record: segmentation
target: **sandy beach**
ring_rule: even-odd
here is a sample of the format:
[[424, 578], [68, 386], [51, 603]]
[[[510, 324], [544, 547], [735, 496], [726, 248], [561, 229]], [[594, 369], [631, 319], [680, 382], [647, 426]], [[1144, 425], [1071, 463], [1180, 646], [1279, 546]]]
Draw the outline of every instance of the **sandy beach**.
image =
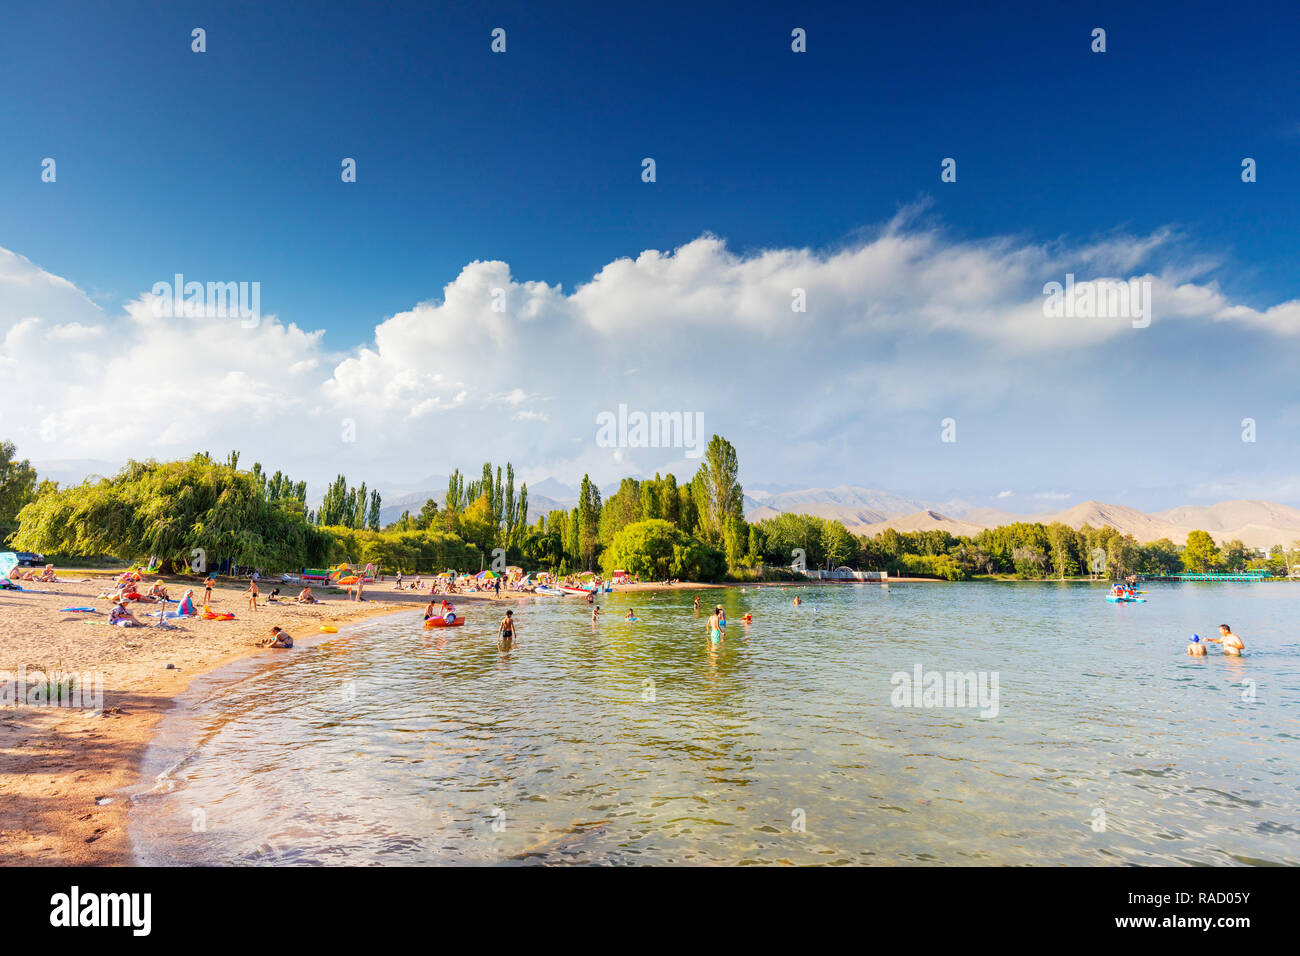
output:
[[[393, 591], [391, 582], [371, 585], [360, 604], [317, 588], [318, 606], [265, 602], [250, 612], [242, 583], [221, 584], [214, 593], [213, 611], [235, 613], [233, 620], [169, 619], [173, 627], [118, 628], [104, 625], [110, 602], [98, 598], [114, 575], [71, 570], [56, 584], [23, 583], [27, 591], [0, 593], [0, 669], [15, 678], [24, 666], [29, 681], [35, 671], [93, 674], [103, 685], [103, 714], [91, 715], [77, 707], [0, 706], [0, 865], [127, 865], [131, 860], [125, 825], [127, 802], [119, 791], [136, 782], [140, 761], [155, 725], [172, 700], [195, 678], [242, 656], [294, 654], [256, 646], [275, 625], [298, 637], [319, 633], [322, 625], [336, 626], [425, 604], [427, 593]], [[142, 621], [156, 622], [148, 613], [155, 606], [137, 602], [132, 608]], [[457, 604], [491, 601], [490, 594], [456, 595]], [[173, 598], [194, 583], [165, 579]], [[97, 607], [98, 615], [59, 611], [70, 606]], [[274, 585], [262, 583], [262, 602]]]

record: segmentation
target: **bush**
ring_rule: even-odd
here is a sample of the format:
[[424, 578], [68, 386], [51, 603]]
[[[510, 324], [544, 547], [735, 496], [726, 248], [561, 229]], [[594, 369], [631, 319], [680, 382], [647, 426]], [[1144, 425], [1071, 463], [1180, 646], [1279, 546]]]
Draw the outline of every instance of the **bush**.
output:
[[672, 578], [688, 580], [716, 580], [726, 572], [725, 558], [720, 551], [687, 534], [668, 521], [652, 519], [627, 525], [618, 532], [602, 556], [602, 566], [607, 574], [617, 569], [622, 569], [645, 580], [662, 580]]

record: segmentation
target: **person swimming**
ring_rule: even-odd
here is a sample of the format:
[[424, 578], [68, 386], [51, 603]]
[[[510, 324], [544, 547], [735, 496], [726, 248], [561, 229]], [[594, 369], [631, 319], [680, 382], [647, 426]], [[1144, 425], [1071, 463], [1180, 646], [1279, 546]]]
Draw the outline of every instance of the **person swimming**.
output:
[[1242, 656], [1245, 646], [1241, 638], [1232, 631], [1229, 625], [1222, 623], [1219, 627], [1221, 637], [1215, 638], [1210, 638], [1206, 641], [1220, 644], [1225, 655], [1232, 656]]
[[634, 622], [637, 620], [633, 610], [629, 609], [626, 613], [624, 617], [624, 621]]
[[802, 604], [802, 599], [798, 596], [796, 596], [793, 601], [793, 605], [797, 606]]
[[1207, 656], [1207, 651], [1206, 646], [1202, 643], [1199, 635], [1193, 634], [1187, 647], [1186, 653], [1190, 656]]

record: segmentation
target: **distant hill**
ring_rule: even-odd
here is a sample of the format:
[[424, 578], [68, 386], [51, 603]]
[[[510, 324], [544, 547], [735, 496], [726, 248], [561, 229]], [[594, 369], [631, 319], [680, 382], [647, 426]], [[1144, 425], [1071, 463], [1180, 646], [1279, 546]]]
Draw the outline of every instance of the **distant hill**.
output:
[[957, 536], [972, 536], [984, 529], [984, 525], [972, 524], [965, 521], [952, 519], [930, 509], [917, 512], [868, 525], [862, 530], [854, 533], [874, 535], [888, 528], [903, 532], [912, 532], [936, 530], [942, 530]]
[[1018, 522], [1060, 522], [1076, 529], [1086, 524], [1096, 527], [1111, 526], [1145, 544], [1165, 537], [1183, 545], [1191, 530], [1207, 530], [1219, 544], [1240, 539], [1247, 547], [1263, 548], [1300, 541], [1300, 509], [1269, 501], [1227, 501], [1208, 506], [1187, 506], [1150, 514], [1131, 507], [1091, 500], [1059, 512], [1018, 514], [995, 508], [944, 511], [952, 505], [928, 505], [890, 493], [841, 486], [830, 489], [807, 489], [775, 495], [754, 494], [745, 517], [754, 522], [784, 512], [803, 513], [841, 521], [852, 534], [875, 535], [889, 527], [899, 531], [944, 530], [954, 535], [972, 535], [983, 529]]

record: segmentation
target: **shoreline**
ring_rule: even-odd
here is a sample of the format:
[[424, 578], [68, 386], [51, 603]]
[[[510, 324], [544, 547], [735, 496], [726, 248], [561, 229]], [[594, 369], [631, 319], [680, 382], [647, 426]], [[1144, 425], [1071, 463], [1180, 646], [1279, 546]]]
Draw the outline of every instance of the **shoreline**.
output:
[[[53, 584], [23, 583], [25, 591], [0, 594], [0, 673], [39, 672], [61, 671], [102, 681], [103, 709], [98, 715], [77, 708], [5, 703], [0, 713], [0, 866], [130, 866], [134, 860], [126, 824], [131, 792], [138, 789], [146, 752], [161, 720], [198, 679], [256, 654], [279, 655], [346, 635], [345, 626], [383, 616], [421, 609], [429, 600], [428, 592], [395, 591], [390, 580], [369, 585], [360, 604], [315, 588], [319, 604], [259, 603], [257, 611], [248, 611], [244, 583], [219, 583], [214, 592], [213, 609], [235, 613], [234, 621], [178, 619], [170, 629], [105, 627], [109, 602], [98, 597], [121, 572], [70, 568]], [[500, 598], [490, 593], [454, 594], [457, 605], [516, 604], [545, 598], [504, 591]], [[697, 590], [760, 585], [755, 584], [639, 583], [619, 586], [618, 591]], [[295, 649], [286, 651], [256, 646], [274, 623], [295, 635]], [[196, 583], [191, 579], [163, 577], [174, 598]], [[63, 606], [97, 607], [100, 614], [62, 613]], [[143, 622], [154, 605], [138, 602], [131, 609]], [[320, 624], [339, 626], [339, 635], [320, 633]], [[275, 582], [259, 582], [264, 598]], [[778, 582], [798, 586], [813, 582]]]
[[[415, 610], [427, 603], [428, 594], [390, 592], [376, 584], [367, 600], [359, 603], [318, 592], [318, 605], [262, 604], [250, 612], [240, 584], [221, 584], [214, 590], [213, 609], [236, 613], [233, 621], [179, 619], [169, 629], [106, 627], [108, 602], [96, 597], [117, 574], [72, 571], [53, 584], [23, 583], [31, 590], [0, 595], [0, 668], [8, 682], [27, 672], [26, 684], [39, 683], [32, 672], [61, 672], [87, 677], [85, 685], [102, 688], [102, 711], [5, 702], [0, 713], [0, 866], [130, 865], [133, 861], [126, 825], [129, 790], [138, 785], [144, 755], [160, 720], [195, 680], [255, 654], [277, 655], [295, 652], [256, 646], [273, 624], [283, 627], [306, 647], [337, 636], [318, 631], [322, 623], [341, 628], [376, 617]], [[457, 604], [507, 603], [485, 594], [455, 595]], [[174, 597], [194, 582], [163, 579]], [[63, 613], [63, 606], [97, 606], [99, 614]], [[131, 609], [144, 622], [153, 605], [137, 602]]]
[[[295, 636], [295, 650], [347, 635], [348, 626], [370, 619], [420, 609], [430, 600], [427, 592], [395, 591], [390, 580], [370, 585], [361, 604], [317, 588], [319, 604], [260, 603], [256, 611], [248, 611], [242, 583], [222, 583], [214, 590], [213, 609], [236, 613], [234, 621], [176, 620], [172, 629], [104, 627], [108, 602], [97, 597], [120, 572], [70, 570], [56, 584], [24, 584], [30, 591], [5, 593], [0, 599], [0, 672], [63, 671], [102, 679], [103, 711], [97, 715], [75, 708], [5, 704], [0, 711], [0, 865], [132, 865], [133, 856], [126, 822], [131, 792], [139, 789], [144, 757], [162, 719], [198, 679], [256, 654], [276, 655], [295, 652], [260, 647], [253, 643], [277, 623]], [[829, 584], [942, 583], [930, 579], [896, 578], [887, 581], [663, 582], [618, 585], [615, 593], [715, 590], [729, 588], [797, 588]], [[533, 600], [566, 600], [507, 592], [452, 595], [458, 605], [518, 604]], [[195, 583], [190, 579], [163, 578], [174, 597]], [[95, 606], [106, 613], [92, 615], [60, 612], [65, 605]], [[153, 605], [136, 602], [131, 608], [143, 621]], [[337, 635], [318, 631], [324, 623], [341, 628]], [[259, 581], [264, 596], [275, 584]]]

